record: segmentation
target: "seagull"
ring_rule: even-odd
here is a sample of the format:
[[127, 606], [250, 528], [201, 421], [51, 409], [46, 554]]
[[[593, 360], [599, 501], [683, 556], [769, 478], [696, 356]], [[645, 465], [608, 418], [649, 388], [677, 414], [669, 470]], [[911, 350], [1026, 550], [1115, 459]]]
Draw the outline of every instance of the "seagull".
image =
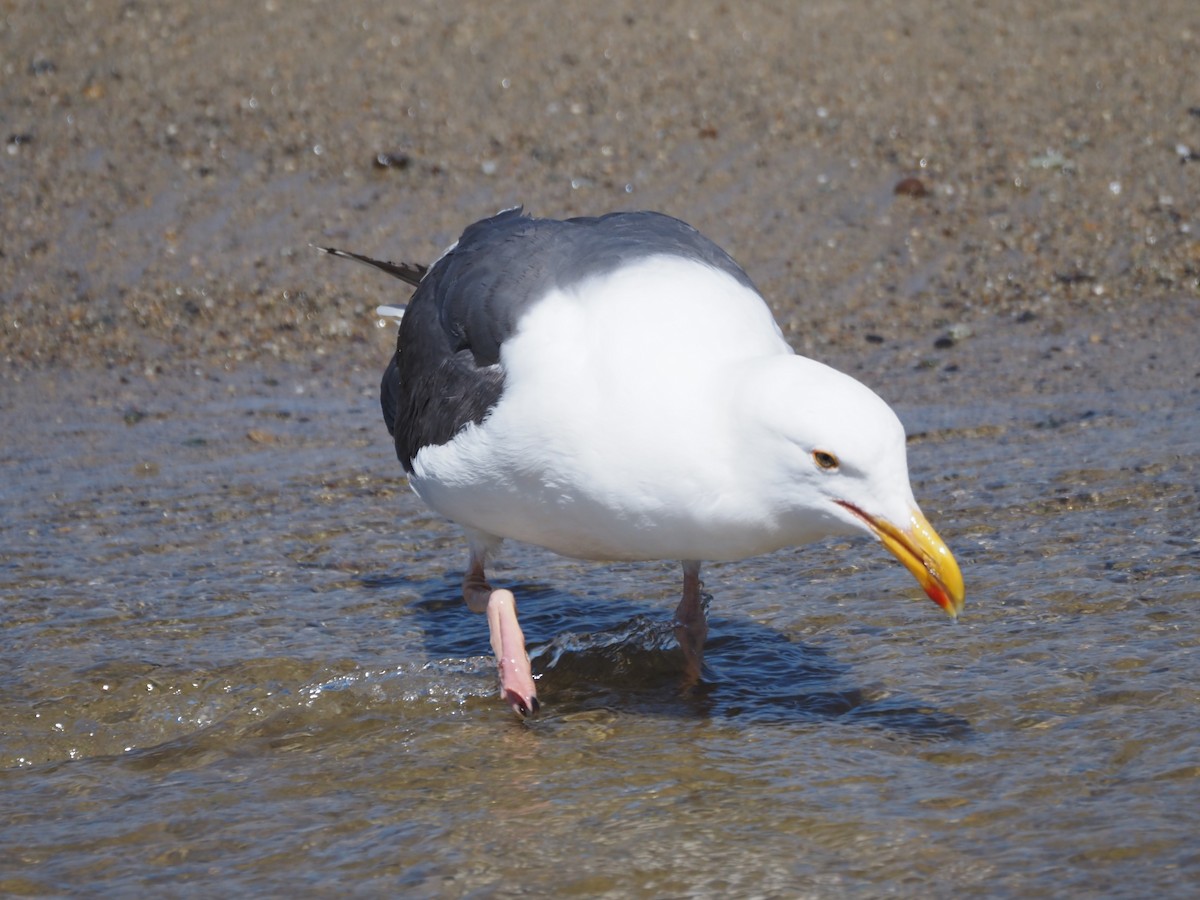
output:
[[380, 384], [383, 417], [411, 486], [428, 507], [464, 528], [469, 554], [461, 591], [469, 610], [486, 613], [502, 697], [521, 718], [538, 713], [539, 702], [512, 591], [489, 584], [486, 567], [505, 538], [533, 544], [571, 558], [601, 561], [679, 560], [683, 568], [682, 596], [673, 619], [689, 680], [699, 680], [707, 628], [699, 578], [703, 562], [739, 560], [837, 535], [872, 535], [899, 559], [930, 597], [954, 619], [961, 612], [965, 590], [957, 561], [916, 504], [908, 476], [905, 431], [896, 414], [875, 392], [846, 374], [794, 352], [749, 276], [725, 251], [688, 224], [659, 212], [635, 211], [560, 220], [530, 217], [519, 206], [474, 223], [430, 266], [389, 262], [333, 248], [317, 249], [376, 267], [416, 288], [407, 305], [377, 310], [400, 321], [397, 344]]

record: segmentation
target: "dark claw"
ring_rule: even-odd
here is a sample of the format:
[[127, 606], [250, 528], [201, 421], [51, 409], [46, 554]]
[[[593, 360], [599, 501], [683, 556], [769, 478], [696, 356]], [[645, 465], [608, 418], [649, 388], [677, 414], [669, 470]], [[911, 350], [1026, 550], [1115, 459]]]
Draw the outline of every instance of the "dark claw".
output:
[[518, 695], [515, 692], [509, 691], [506, 698], [511, 708], [519, 715], [523, 718], [530, 718], [536, 716], [540, 711], [540, 702], [536, 696], [532, 697], [529, 705]]

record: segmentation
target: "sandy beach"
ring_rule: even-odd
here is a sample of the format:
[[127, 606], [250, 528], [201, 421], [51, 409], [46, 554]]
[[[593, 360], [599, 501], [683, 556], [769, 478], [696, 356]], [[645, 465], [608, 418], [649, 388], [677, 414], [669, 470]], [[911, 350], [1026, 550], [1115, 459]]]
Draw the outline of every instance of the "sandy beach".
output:
[[113, 368], [134, 373], [286, 361], [376, 368], [390, 345], [370, 311], [405, 296], [401, 285], [317, 255], [309, 245], [325, 242], [392, 259], [430, 260], [473, 219], [518, 202], [540, 215], [592, 214], [619, 208], [658, 208], [691, 222], [729, 249], [762, 288], [796, 348], [870, 377], [886, 374], [917, 392], [950, 378], [967, 400], [978, 391], [1062, 388], [1082, 376], [1094, 384], [1194, 384], [1194, 327], [1200, 310], [1199, 101], [1194, 74], [1200, 39], [1188, 0], [1155, 4], [1152, 13], [1126, 4], [805, 4], [794, 9], [721, 3], [464, 5], [368, 3], [267, 3], [6, 3], [0, 20], [2, 153], [0, 157], [0, 355], [8, 378], [47, 368]]

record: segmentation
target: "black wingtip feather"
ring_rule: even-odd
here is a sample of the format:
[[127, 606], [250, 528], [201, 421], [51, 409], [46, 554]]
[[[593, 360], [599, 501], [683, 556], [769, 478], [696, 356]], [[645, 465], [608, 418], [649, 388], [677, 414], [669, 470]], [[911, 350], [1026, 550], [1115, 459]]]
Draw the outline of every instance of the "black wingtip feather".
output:
[[317, 250], [329, 255], [362, 263], [381, 270], [413, 286], [418, 286], [427, 272], [429, 267], [423, 264], [409, 263], [399, 263], [375, 259], [367, 256], [334, 248], [316, 246]]

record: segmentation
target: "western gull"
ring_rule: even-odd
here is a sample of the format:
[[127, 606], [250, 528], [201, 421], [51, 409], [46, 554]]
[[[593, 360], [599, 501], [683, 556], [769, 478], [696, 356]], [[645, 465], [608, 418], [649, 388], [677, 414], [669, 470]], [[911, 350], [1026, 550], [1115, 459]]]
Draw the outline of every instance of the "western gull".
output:
[[486, 613], [502, 696], [519, 716], [534, 715], [540, 706], [512, 591], [490, 585], [484, 569], [504, 538], [528, 542], [565, 556], [590, 560], [680, 560], [684, 589], [674, 617], [688, 678], [698, 679], [707, 629], [701, 597], [701, 563], [742, 559], [836, 535], [873, 534], [912, 573], [931, 599], [956, 618], [965, 592], [958, 564], [914, 500], [908, 476], [904, 427], [886, 402], [857, 380], [793, 351], [748, 275], [724, 250], [679, 219], [647, 211], [558, 220], [530, 217], [519, 206], [473, 224], [430, 266], [388, 262], [332, 248], [319, 249], [380, 268], [417, 288], [405, 307], [379, 307], [379, 314], [400, 318], [397, 346], [381, 382], [381, 410], [412, 488], [428, 506], [464, 528], [470, 552], [462, 594], [470, 610]]

